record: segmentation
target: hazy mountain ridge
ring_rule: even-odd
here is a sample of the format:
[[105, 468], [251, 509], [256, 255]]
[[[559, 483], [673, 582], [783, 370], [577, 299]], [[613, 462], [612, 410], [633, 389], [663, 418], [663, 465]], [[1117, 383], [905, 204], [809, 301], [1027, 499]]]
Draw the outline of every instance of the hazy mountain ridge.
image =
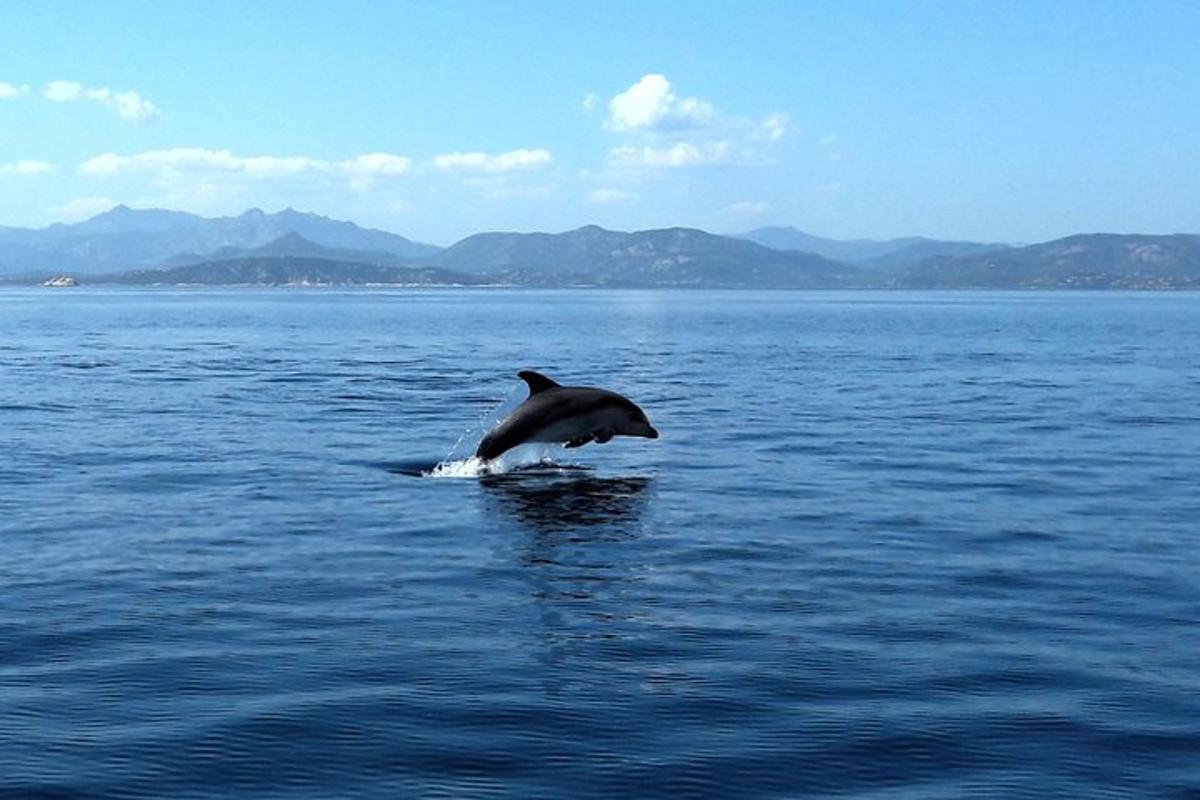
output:
[[1080, 234], [1048, 242], [979, 255], [937, 257], [925, 260], [900, 272], [884, 285], [897, 288], [948, 289], [968, 288], [1011, 289], [1077, 288], [1105, 289], [1200, 288], [1200, 235]]
[[387, 253], [411, 261], [427, 259], [441, 248], [416, 242], [399, 235], [360, 227], [352, 223], [288, 209], [271, 214], [253, 208], [236, 217], [206, 218], [184, 212], [156, 209], [135, 209], [120, 206], [75, 225], [56, 224], [42, 229], [0, 228], [0, 274], [18, 274], [42, 272], [68, 272], [85, 275], [154, 267], [182, 254], [204, 257], [226, 248], [258, 248], [293, 233], [324, 247]]
[[772, 250], [755, 243], [682, 227], [625, 233], [592, 225], [559, 234], [484, 233], [469, 237], [439, 253], [430, 263], [448, 269], [522, 285], [580, 284], [598, 286], [752, 287], [771, 288], [831, 288], [855, 285], [865, 279], [861, 269], [810, 254]]
[[142, 285], [274, 286], [473, 285], [481, 282], [476, 278], [431, 267], [418, 267], [350, 262], [303, 256], [275, 255], [271, 256], [243, 257], [190, 264], [166, 269], [144, 270], [97, 276], [89, 281], [98, 284]]
[[793, 250], [814, 253], [829, 259], [860, 264], [879, 269], [893, 269], [907, 266], [934, 256], [945, 255], [967, 255], [1009, 248], [1008, 244], [928, 239], [924, 237], [906, 237], [888, 240], [859, 239], [839, 240], [811, 235], [790, 226], [770, 226], [749, 231], [737, 236], [777, 250]]
[[182, 254], [166, 259], [158, 265], [159, 270], [204, 263], [240, 259], [300, 257], [385, 266], [412, 266], [417, 259], [397, 255], [389, 252], [324, 246], [311, 241], [296, 233], [287, 233], [279, 238], [260, 246], [252, 248], [224, 247], [208, 254]]
[[[829, 289], [837, 288], [992, 289], [1082, 288], [1200, 288], [1200, 235], [1086, 234], [1020, 247], [915, 238], [842, 242], [810, 236], [792, 228], [759, 229], [760, 238], [786, 245], [807, 242], [831, 252], [855, 253], [862, 261], [834, 260], [812, 252], [771, 248], [746, 238], [721, 236], [688, 227], [622, 232], [591, 225], [561, 233], [479, 233], [443, 249], [410, 241], [404, 237], [289, 209], [272, 215], [254, 208], [236, 217], [207, 219], [183, 212], [117, 207], [84, 222], [35, 230], [0, 227], [0, 282], [31, 283], [59, 273], [83, 278], [83, 282], [162, 284], [326, 285], [412, 284], [700, 288]], [[182, 243], [194, 246], [191, 250], [174, 250]]]

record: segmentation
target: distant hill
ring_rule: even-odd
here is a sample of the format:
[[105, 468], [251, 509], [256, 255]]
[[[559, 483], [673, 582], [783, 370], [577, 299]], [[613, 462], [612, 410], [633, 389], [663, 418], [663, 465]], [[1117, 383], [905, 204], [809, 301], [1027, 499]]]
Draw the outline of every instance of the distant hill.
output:
[[1003, 244], [937, 240], [920, 237], [909, 237], [886, 240], [859, 239], [851, 240], [840, 240], [814, 236], [790, 226], [776, 226], [756, 229], [737, 236], [777, 250], [793, 250], [818, 254], [828, 259], [863, 264], [879, 270], [891, 270], [910, 265], [935, 255], [966, 255], [1008, 248]]
[[1162, 235], [1082, 234], [1044, 243], [979, 255], [933, 257], [901, 271], [887, 284], [898, 288], [1081, 289], [1107, 289], [1200, 288], [1200, 236], [1183, 234]]
[[371, 264], [385, 266], [411, 266], [415, 259], [387, 252], [323, 246], [307, 239], [296, 233], [288, 233], [275, 240], [254, 248], [223, 247], [209, 254], [181, 254], [165, 260], [158, 265], [159, 269], [171, 268], [209, 262], [243, 259], [282, 257], [311, 258], [345, 262]]
[[590, 225], [562, 233], [480, 233], [444, 249], [421, 244], [397, 235], [290, 209], [269, 215], [255, 208], [235, 217], [204, 218], [181, 211], [117, 207], [82, 223], [34, 229], [0, 227], [0, 283], [28, 285], [62, 274], [90, 283], [232, 285], [495, 285], [565, 287], [824, 289], [841, 288], [991, 288], [995, 289], [1070, 288], [1200, 288], [1200, 235], [1085, 234], [1023, 247], [919, 238], [841, 241], [811, 236], [793, 228], [763, 228], [740, 237], [726, 237], [687, 227], [621, 232]]
[[754, 243], [682, 227], [629, 233], [607, 230], [593, 225], [558, 234], [534, 233], [486, 233], [469, 237], [436, 255], [429, 263], [446, 269], [520, 285], [573, 285], [638, 287], [833, 288], [860, 284], [863, 270], [810, 254], [773, 250]]
[[55, 224], [43, 229], [0, 228], [0, 275], [46, 272], [89, 274], [153, 267], [182, 254], [204, 257], [226, 248], [257, 248], [293, 233], [324, 247], [385, 253], [411, 262], [429, 258], [441, 249], [412, 241], [402, 236], [289, 209], [271, 215], [255, 208], [235, 217], [206, 218], [183, 212], [155, 209], [132, 209], [123, 205], [74, 225]]
[[236, 258], [185, 265], [166, 269], [142, 270], [96, 276], [86, 282], [93, 284], [147, 285], [263, 286], [350, 286], [383, 285], [472, 285], [480, 282], [474, 278], [431, 267], [409, 267], [351, 262], [300, 256], [279, 255]]
[[978, 255], [1007, 250], [1011, 247], [1005, 244], [934, 240], [918, 238], [914, 240], [891, 240], [912, 242], [897, 250], [859, 262], [864, 266], [883, 274], [890, 274], [928, 259], [941, 256], [949, 257]]

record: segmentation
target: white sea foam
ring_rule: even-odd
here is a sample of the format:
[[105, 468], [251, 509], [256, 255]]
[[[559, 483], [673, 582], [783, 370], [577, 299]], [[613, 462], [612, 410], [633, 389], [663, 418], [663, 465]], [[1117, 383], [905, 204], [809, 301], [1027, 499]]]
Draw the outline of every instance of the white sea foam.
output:
[[473, 456], [465, 459], [442, 461], [435, 465], [432, 469], [425, 473], [426, 477], [439, 478], [475, 478], [495, 473], [494, 466], [485, 460]]
[[526, 444], [513, 449], [496, 459], [487, 461], [471, 455], [484, 435], [512, 412], [527, 396], [525, 385], [521, 384], [512, 389], [506, 398], [496, 407], [489, 410], [474, 424], [463, 432], [444, 459], [423, 474], [427, 477], [442, 478], [477, 478], [489, 475], [496, 475], [540, 465], [552, 468], [556, 466], [550, 454], [550, 448], [558, 449], [558, 445], [536, 444]]
[[474, 456], [456, 459], [448, 457], [424, 473], [426, 477], [441, 478], [477, 478], [492, 475], [499, 475], [520, 471], [543, 470], [578, 469], [572, 465], [564, 465], [557, 462], [551, 455], [552, 451], [560, 449], [559, 445], [552, 443], [533, 443], [520, 446], [509, 451], [500, 457], [489, 461]]

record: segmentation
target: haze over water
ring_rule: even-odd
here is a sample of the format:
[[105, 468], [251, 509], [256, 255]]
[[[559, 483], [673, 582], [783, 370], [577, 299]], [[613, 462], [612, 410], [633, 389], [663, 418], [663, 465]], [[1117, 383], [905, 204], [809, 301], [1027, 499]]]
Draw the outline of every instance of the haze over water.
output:
[[[1200, 308], [1193, 294], [398, 291], [93, 289], [0, 291], [0, 665], [0, 796], [9, 797], [861, 797], [1193, 797], [1200, 793], [1200, 580], [1196, 577], [1200, 471]], [[561, 466], [463, 480], [420, 477], [521, 395], [518, 368], [621, 391], [644, 408], [663, 437], [553, 452]]]

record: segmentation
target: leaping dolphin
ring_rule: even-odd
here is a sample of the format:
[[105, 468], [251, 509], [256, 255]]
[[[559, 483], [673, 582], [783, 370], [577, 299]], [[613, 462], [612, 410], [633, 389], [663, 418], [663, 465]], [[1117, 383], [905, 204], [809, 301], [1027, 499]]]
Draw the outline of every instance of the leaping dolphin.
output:
[[488, 461], [519, 445], [529, 442], [563, 442], [567, 448], [582, 446], [593, 441], [603, 444], [616, 435], [633, 436], [654, 439], [660, 434], [650, 424], [645, 413], [636, 404], [615, 392], [589, 387], [565, 387], [537, 372], [521, 371], [517, 375], [528, 384], [530, 393], [526, 400], [484, 437], [475, 453], [477, 457]]

